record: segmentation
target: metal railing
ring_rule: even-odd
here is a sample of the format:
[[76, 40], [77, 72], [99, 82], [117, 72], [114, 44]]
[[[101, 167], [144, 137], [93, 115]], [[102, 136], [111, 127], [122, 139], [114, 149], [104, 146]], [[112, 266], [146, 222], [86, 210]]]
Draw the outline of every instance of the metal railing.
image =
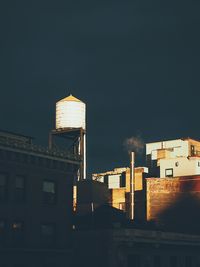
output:
[[2, 137], [0, 135], [0, 145], [6, 147], [18, 149], [28, 152], [33, 152], [44, 155], [52, 156], [64, 159], [71, 159], [79, 161], [81, 160], [81, 157], [78, 155], [73, 154], [68, 151], [66, 151], [59, 149], [54, 149], [56, 148], [51, 149], [43, 147], [39, 145], [33, 144], [29, 144], [24, 142], [16, 141], [18, 140]]

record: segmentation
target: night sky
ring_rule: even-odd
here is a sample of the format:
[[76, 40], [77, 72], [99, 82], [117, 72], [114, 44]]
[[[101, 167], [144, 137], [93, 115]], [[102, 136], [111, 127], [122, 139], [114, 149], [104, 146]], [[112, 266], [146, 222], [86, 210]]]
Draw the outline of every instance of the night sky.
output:
[[[128, 166], [128, 155], [122, 145], [125, 139], [138, 134], [143, 138], [144, 142], [149, 142], [190, 136], [198, 139], [200, 135], [200, 88], [199, 83], [200, 63], [200, 1], [151, 1], [147, 0], [127, 1], [108, 1], [7, 1], [1, 8], [0, 20], [1, 24], [1, 57], [0, 64], [1, 68], [0, 91], [0, 128], [6, 130], [34, 136], [37, 143], [47, 146], [48, 133], [50, 129], [54, 128], [55, 108], [55, 103], [71, 93], [86, 103], [87, 107], [88, 173], [109, 170], [115, 167]], [[144, 164], [141, 154], [137, 159], [137, 165]]]

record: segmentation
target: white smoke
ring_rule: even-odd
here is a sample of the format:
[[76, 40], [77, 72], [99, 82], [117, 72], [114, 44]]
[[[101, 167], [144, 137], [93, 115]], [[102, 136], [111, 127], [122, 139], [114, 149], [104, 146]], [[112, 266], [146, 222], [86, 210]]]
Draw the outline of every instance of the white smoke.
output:
[[124, 146], [127, 151], [130, 152], [134, 151], [135, 152], [139, 154], [141, 154], [143, 152], [144, 146], [144, 142], [140, 135], [136, 135], [138, 136], [133, 136], [129, 138], [127, 138], [124, 142]]

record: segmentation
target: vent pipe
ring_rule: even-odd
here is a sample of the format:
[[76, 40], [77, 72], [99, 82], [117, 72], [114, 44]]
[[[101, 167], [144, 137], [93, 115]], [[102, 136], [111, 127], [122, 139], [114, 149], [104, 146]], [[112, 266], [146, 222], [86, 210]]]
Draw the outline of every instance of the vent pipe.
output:
[[132, 152], [130, 152], [130, 219], [133, 220], [134, 220], [134, 199], [135, 183], [135, 175], [134, 171], [135, 159], [135, 154], [132, 150]]

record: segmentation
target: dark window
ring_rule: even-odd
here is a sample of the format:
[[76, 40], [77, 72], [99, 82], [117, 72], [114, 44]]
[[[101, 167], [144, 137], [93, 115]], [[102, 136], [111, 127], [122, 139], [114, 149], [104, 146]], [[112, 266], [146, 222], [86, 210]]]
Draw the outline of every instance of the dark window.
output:
[[9, 161], [11, 158], [11, 153], [13, 152], [7, 151], [6, 152], [6, 156]]
[[4, 244], [6, 236], [6, 225], [5, 220], [0, 220], [0, 245]]
[[20, 155], [22, 162], [27, 162], [28, 156], [24, 154], [20, 154]]
[[192, 267], [192, 260], [191, 256], [186, 256], [185, 259], [185, 267]]
[[170, 267], [177, 267], [178, 266], [177, 257], [175, 256], [170, 256]]
[[12, 223], [12, 233], [13, 243], [15, 243], [17, 245], [23, 242], [24, 238], [24, 226], [22, 221], [16, 221]]
[[56, 201], [56, 189], [55, 182], [51, 181], [43, 181], [43, 200], [45, 203], [54, 204]]
[[57, 164], [57, 163], [54, 159], [53, 161], [53, 168], [56, 168]]
[[126, 172], [123, 172], [120, 177], [120, 187], [126, 187]]
[[108, 175], [105, 175], [104, 178], [104, 183], [108, 185]]
[[44, 267], [56, 267], [54, 266], [58, 267], [62, 267], [58, 264], [57, 260], [56, 263], [46, 263], [43, 265], [41, 266]]
[[35, 156], [31, 156], [30, 158], [30, 162], [33, 164], [35, 164], [36, 160], [36, 157]]
[[155, 255], [157, 256], [154, 256], [154, 267], [161, 267], [161, 259], [159, 255]]
[[25, 178], [22, 176], [16, 176], [15, 179], [15, 200], [20, 202], [25, 200]]
[[140, 255], [134, 254], [136, 255], [129, 255], [128, 258], [128, 267], [132, 267], [132, 266], [136, 267], [140, 267], [141, 265], [141, 260]]
[[55, 224], [41, 224], [41, 241], [43, 245], [48, 246], [54, 246], [55, 244], [56, 239], [55, 234]]
[[173, 177], [173, 169], [171, 168], [169, 169], [165, 169], [165, 176], [168, 177]]
[[194, 156], [195, 154], [195, 146], [193, 145], [191, 145], [191, 156]]
[[0, 173], [0, 200], [5, 200], [7, 197], [7, 176], [6, 174]]

